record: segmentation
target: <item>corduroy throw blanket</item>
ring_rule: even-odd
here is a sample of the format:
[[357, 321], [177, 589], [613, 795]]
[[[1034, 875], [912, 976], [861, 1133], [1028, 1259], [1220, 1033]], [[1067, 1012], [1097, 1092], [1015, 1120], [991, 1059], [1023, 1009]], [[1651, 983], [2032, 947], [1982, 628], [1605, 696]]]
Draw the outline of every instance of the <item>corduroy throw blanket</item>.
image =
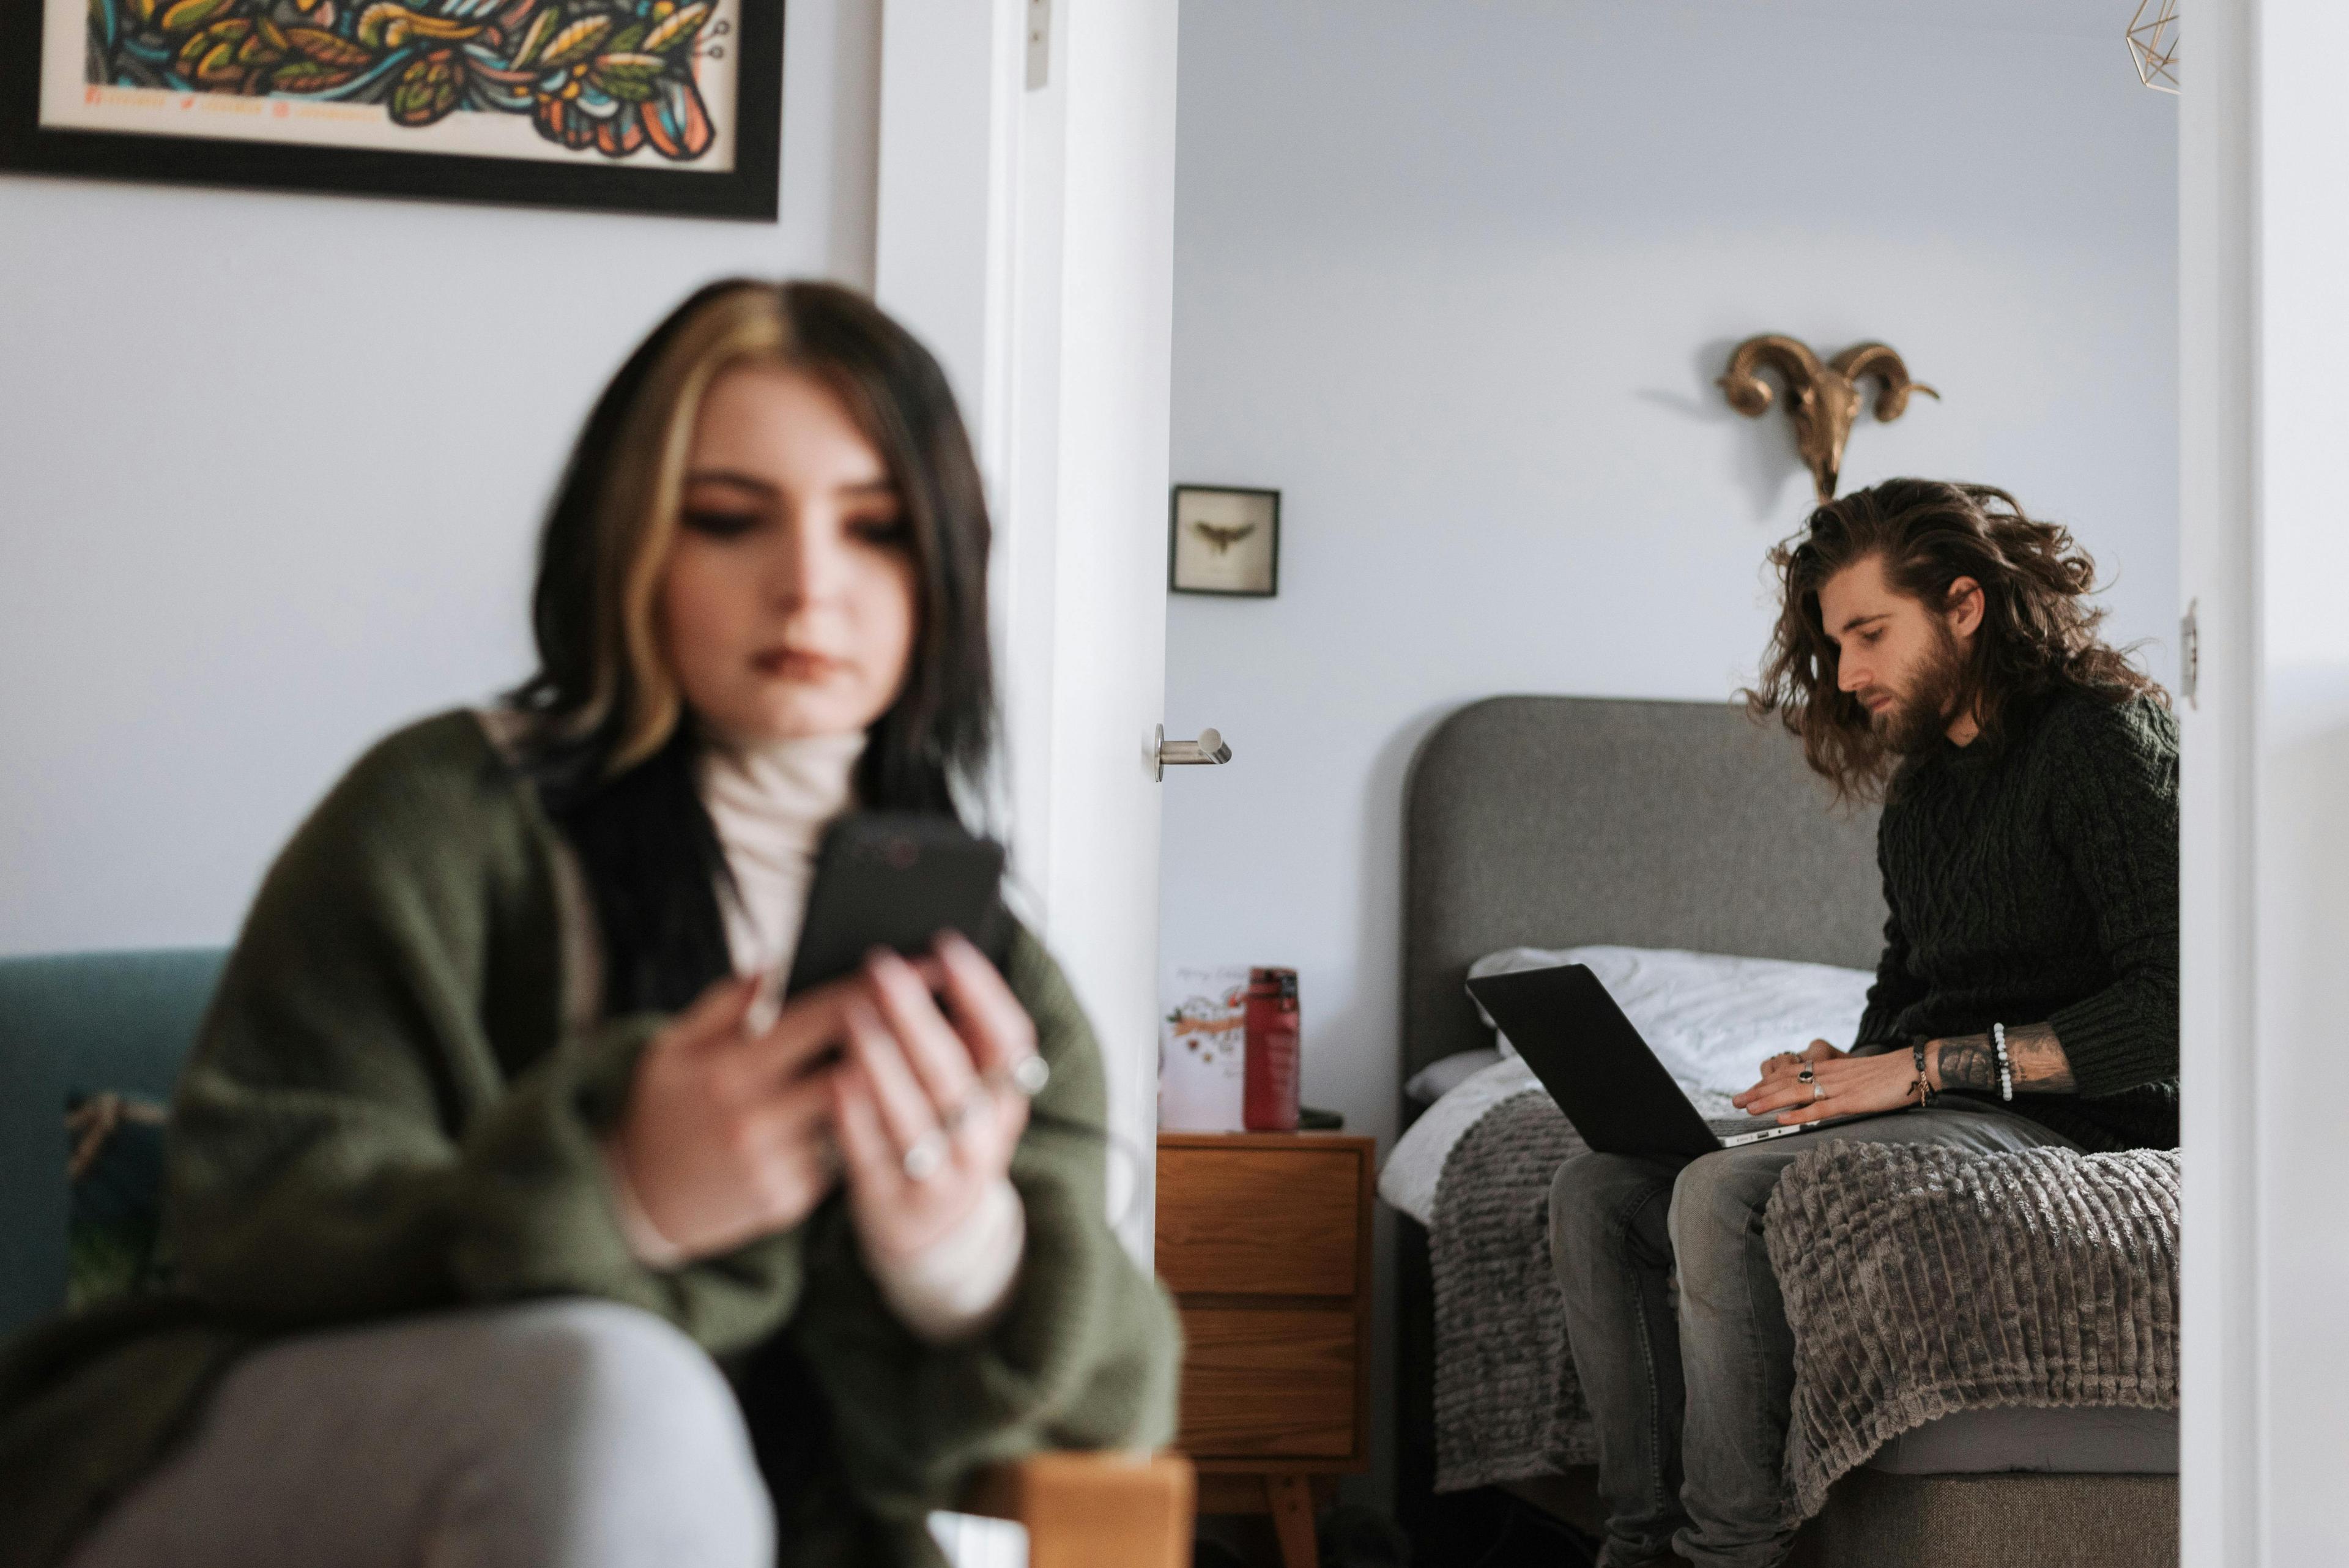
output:
[[1799, 1517], [1817, 1513], [1833, 1481], [1903, 1431], [1956, 1410], [1997, 1406], [2178, 1407], [2179, 1156], [2173, 1150], [2083, 1155], [2052, 1147], [1988, 1155], [1936, 1147], [1837, 1142], [1823, 1144], [1788, 1166], [1770, 1200], [1764, 1232], [1796, 1342], [1796, 1376], [1786, 1454], [1787, 1481]]
[[[1929, 1147], [1824, 1142], [1789, 1167], [1771, 1201], [1766, 1232], [1796, 1340], [1796, 1379], [1787, 1450], [1788, 1498], [1801, 1518], [1817, 1512], [1832, 1482], [1899, 1432], [1954, 1410], [2002, 1405], [2177, 1407], [2178, 1163], [2173, 1152], [2085, 1156], [2049, 1149], [1989, 1157]], [[1546, 1094], [1533, 1090], [1495, 1106], [1454, 1147], [1437, 1193], [1430, 1244], [1435, 1304], [1437, 1490], [1452, 1491], [1596, 1462], [1596, 1438], [1565, 1339], [1561, 1300], [1547, 1251], [1547, 1189], [1558, 1165], [1585, 1147]]]

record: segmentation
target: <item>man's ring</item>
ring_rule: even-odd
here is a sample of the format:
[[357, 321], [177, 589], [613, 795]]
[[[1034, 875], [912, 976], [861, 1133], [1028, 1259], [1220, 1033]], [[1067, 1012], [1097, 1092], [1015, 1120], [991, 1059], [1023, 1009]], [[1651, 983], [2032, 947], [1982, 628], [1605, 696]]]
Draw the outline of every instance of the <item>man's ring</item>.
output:
[[905, 1175], [913, 1181], [923, 1182], [935, 1176], [944, 1164], [948, 1137], [943, 1129], [935, 1128], [922, 1136], [904, 1152], [901, 1163]]
[[1814, 1103], [1823, 1100], [1827, 1096], [1825, 1085], [1815, 1082], [1813, 1085], [1814, 1091]]
[[1796, 1075], [1798, 1081], [1806, 1084], [1815, 1082], [1816, 1075], [1813, 1067], [1806, 1064], [1800, 1069]]

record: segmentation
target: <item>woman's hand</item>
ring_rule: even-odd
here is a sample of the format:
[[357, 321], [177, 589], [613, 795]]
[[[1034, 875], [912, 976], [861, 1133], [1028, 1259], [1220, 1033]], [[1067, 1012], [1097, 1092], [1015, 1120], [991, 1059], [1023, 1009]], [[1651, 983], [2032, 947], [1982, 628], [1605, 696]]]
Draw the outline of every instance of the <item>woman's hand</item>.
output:
[[809, 1068], [843, 1036], [845, 1006], [858, 987], [852, 981], [815, 990], [787, 1003], [771, 1029], [756, 1034], [744, 1026], [762, 977], [721, 979], [654, 1038], [638, 1064], [622, 1120], [606, 1151], [645, 1218], [685, 1260], [711, 1256], [801, 1223], [831, 1189], [838, 1173], [828, 1129], [833, 1100], [830, 1072]]
[[[1027, 1096], [1016, 1086], [1022, 1064], [1036, 1054], [1034, 1024], [992, 965], [968, 942], [950, 933], [939, 939], [935, 958], [917, 967], [885, 950], [872, 955], [843, 1010], [849, 1055], [831, 1084], [833, 1116], [846, 1169], [851, 1211], [868, 1252], [882, 1259], [909, 1258], [952, 1231], [1005, 1175], [1028, 1116]], [[945, 992], [945, 1011], [933, 1000], [933, 987]]]
[[1763, 1080], [1733, 1098], [1733, 1105], [1757, 1117], [1775, 1113], [1781, 1125], [1796, 1125], [1832, 1117], [1895, 1109], [1911, 1101], [1915, 1075], [1912, 1055], [1905, 1050], [1857, 1058], [1822, 1041], [1815, 1041], [1803, 1054], [1785, 1053], [1764, 1063]]

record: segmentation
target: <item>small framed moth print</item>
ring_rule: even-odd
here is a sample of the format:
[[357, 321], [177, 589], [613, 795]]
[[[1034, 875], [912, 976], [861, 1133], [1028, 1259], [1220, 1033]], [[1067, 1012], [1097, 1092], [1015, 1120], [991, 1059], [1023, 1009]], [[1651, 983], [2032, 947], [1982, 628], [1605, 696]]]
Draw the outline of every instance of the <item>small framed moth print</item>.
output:
[[782, 0], [0, 0], [0, 170], [757, 219], [776, 217], [781, 119]]
[[1277, 490], [1182, 485], [1174, 488], [1172, 498], [1169, 587], [1174, 592], [1247, 597], [1274, 597], [1278, 590], [1280, 493]]

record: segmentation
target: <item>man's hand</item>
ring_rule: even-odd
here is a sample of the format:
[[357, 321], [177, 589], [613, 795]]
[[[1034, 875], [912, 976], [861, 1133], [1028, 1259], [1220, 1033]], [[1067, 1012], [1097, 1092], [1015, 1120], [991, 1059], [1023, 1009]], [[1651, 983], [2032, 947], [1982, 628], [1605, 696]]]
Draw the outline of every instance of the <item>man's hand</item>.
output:
[[1895, 1109], [1911, 1102], [1915, 1074], [1912, 1055], [1905, 1051], [1855, 1058], [1823, 1041], [1816, 1041], [1803, 1054], [1783, 1054], [1764, 1064], [1764, 1079], [1734, 1097], [1733, 1103], [1755, 1117], [1775, 1114], [1780, 1125], [1797, 1125], [1832, 1117]]
[[1761, 1066], [1763, 1076], [1760, 1082], [1735, 1098], [1734, 1102], [1743, 1107], [1746, 1098], [1782, 1076], [1791, 1078], [1804, 1067], [1845, 1057], [1847, 1054], [1822, 1039], [1814, 1039], [1804, 1052], [1783, 1052], [1765, 1060]]

